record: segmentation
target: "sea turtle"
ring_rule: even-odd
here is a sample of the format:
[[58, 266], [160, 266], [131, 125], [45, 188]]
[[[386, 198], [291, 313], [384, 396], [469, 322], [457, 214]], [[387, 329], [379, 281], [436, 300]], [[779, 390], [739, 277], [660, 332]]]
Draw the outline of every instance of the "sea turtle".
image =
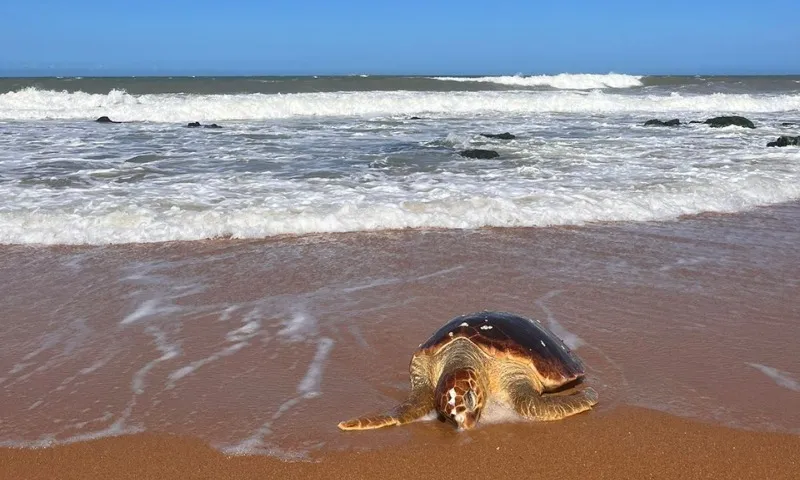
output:
[[523, 417], [532, 420], [556, 420], [588, 410], [599, 401], [595, 389], [585, 388], [567, 395], [560, 391], [582, 381], [585, 372], [581, 360], [555, 335], [537, 321], [509, 313], [484, 311], [456, 317], [444, 325], [416, 350], [410, 362], [411, 391], [407, 400], [387, 413], [356, 418], [337, 424], [341, 430], [364, 430], [409, 423], [422, 417], [435, 410], [441, 420], [447, 421], [460, 429], [470, 429], [476, 425], [485, 407], [491, 400], [506, 404]]

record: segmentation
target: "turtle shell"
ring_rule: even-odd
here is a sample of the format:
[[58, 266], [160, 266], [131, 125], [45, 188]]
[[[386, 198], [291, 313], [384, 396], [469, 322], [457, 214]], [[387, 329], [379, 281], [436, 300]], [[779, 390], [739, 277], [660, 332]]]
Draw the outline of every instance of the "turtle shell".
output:
[[567, 346], [562, 340], [537, 321], [509, 313], [484, 311], [460, 316], [453, 319], [440, 328], [424, 343], [419, 347], [419, 351], [432, 353], [459, 337], [466, 337], [490, 356], [504, 358], [510, 357], [525, 362], [529, 362], [539, 376], [546, 389], [555, 389], [584, 376], [584, 367], [581, 361]]

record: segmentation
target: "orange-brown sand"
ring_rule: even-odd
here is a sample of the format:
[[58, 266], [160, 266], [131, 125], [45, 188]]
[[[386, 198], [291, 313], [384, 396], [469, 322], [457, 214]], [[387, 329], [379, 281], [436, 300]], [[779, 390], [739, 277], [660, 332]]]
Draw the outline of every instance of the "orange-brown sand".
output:
[[[221, 479], [338, 478], [342, 479], [507, 478], [532, 479], [540, 478], [577, 479], [800, 479], [800, 436], [737, 430], [690, 421], [648, 410], [631, 407], [619, 407], [604, 415], [587, 414], [566, 421], [537, 426], [519, 424], [496, 426], [487, 429], [479, 438], [467, 443], [441, 426], [445, 437], [434, 445], [412, 442], [403, 446], [367, 451], [328, 452], [310, 462], [286, 462], [267, 456], [230, 457], [217, 452], [198, 440], [164, 435], [139, 435], [119, 437], [38, 450], [0, 449], [0, 478], [5, 479], [72, 479], [91, 480], [138, 479]], [[348, 432], [341, 435], [372, 435], [368, 432]], [[400, 428], [426, 428], [419, 423]]]

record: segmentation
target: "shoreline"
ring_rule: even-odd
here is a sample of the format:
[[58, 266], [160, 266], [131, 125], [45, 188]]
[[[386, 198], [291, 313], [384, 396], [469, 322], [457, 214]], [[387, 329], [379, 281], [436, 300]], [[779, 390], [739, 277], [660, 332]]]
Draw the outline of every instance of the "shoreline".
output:
[[572, 224], [560, 224], [533, 226], [489, 226], [461, 228], [439, 227], [420, 227], [384, 228], [369, 230], [324, 231], [300, 233], [282, 233], [259, 237], [233, 237], [229, 235], [220, 235], [212, 237], [182, 240], [106, 243], [0, 243], [0, 249], [15, 249], [19, 251], [49, 251], [59, 253], [79, 252], [96, 249], [122, 249], [171, 250], [197, 246], [222, 249], [288, 243], [313, 243], [347, 241], [357, 236], [378, 238], [407, 235], [450, 234], [459, 234], [514, 233], [522, 231], [540, 232], [565, 232], [587, 230], [600, 230], [617, 229], [632, 230], [651, 227], [660, 228], [690, 222], [709, 220], [734, 220], [739, 217], [756, 216], [769, 216], [772, 210], [800, 210], [800, 199], [765, 205], [756, 205], [745, 210], [732, 212], [722, 211], [718, 212], [710, 211], [688, 214], [682, 214], [677, 217], [657, 220], [601, 220]]
[[[442, 439], [434, 446], [425, 441], [412, 441], [405, 445], [368, 451], [329, 452], [314, 457], [312, 462], [289, 462], [267, 456], [226, 456], [195, 438], [160, 434], [137, 434], [40, 449], [0, 449], [3, 479], [142, 479], [206, 479], [293, 478], [380, 478], [384, 479], [437, 478], [448, 472], [463, 478], [547, 478], [554, 475], [561, 479], [664, 479], [687, 478], [722, 479], [794, 479], [800, 466], [800, 436], [739, 430], [688, 420], [655, 411], [625, 406], [600, 414], [579, 415], [570, 420], [540, 424], [515, 424], [493, 425], [479, 429], [469, 442], [459, 439], [460, 435], [437, 426], [416, 423], [405, 426], [414, 438], [424, 430], [434, 429]], [[352, 434], [370, 436], [369, 431]]]
[[[577, 478], [793, 478], [800, 449], [800, 412], [795, 407], [800, 389], [793, 341], [799, 333], [800, 265], [786, 260], [800, 256], [800, 202], [734, 215], [712, 214], [667, 222], [601, 224], [579, 227], [373, 232], [252, 240], [97, 246], [0, 247], [0, 335], [5, 347], [0, 355], [0, 441], [33, 448], [43, 437], [66, 441], [132, 429], [143, 433], [37, 449], [0, 448], [0, 478], [122, 478], [255, 478], [294, 474], [309, 478], [440, 478], [444, 471], [467, 477], [521, 476]], [[484, 309], [510, 311], [541, 320], [576, 351], [587, 366], [586, 384], [598, 390], [601, 401], [593, 411], [550, 424], [494, 423], [458, 435], [434, 421], [368, 432], [339, 432], [336, 422], [393, 406], [408, 393], [408, 361], [415, 347], [443, 323], [458, 314]], [[246, 456], [228, 457], [220, 452], [238, 452]], [[312, 463], [285, 460], [308, 458]]]

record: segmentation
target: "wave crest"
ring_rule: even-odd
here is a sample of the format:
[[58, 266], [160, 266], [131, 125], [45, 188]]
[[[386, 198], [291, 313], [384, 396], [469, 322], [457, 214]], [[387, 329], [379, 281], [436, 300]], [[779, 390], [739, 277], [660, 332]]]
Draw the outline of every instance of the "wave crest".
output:
[[435, 80], [461, 82], [469, 82], [492, 83], [509, 86], [530, 87], [551, 87], [556, 89], [575, 90], [583, 90], [613, 88], [628, 88], [642, 86], [642, 76], [636, 76], [612, 73], [606, 74], [571, 74], [563, 73], [558, 75], [512, 76], [459, 77], [431, 77]]
[[[440, 191], [426, 198], [408, 199], [383, 198], [380, 193], [355, 201], [353, 192], [343, 192], [317, 200], [299, 212], [295, 207], [299, 202], [291, 196], [284, 203], [255, 206], [237, 205], [207, 209], [187, 209], [165, 206], [161, 198], [144, 201], [136, 209], [107, 203], [77, 216], [73, 212], [41, 211], [37, 208], [18, 211], [0, 212], [0, 244], [95, 244], [200, 240], [210, 238], [261, 238], [279, 235], [301, 235], [315, 233], [393, 230], [411, 228], [543, 227], [557, 225], [579, 225], [596, 222], [665, 220], [705, 212], [738, 212], [757, 206], [793, 200], [800, 196], [800, 183], [751, 176], [735, 182], [721, 181], [683, 189], [615, 192], [607, 190], [581, 191], [570, 193], [541, 192], [534, 195], [522, 193], [506, 196], [497, 196], [491, 192], [456, 192], [444, 197]], [[306, 188], [301, 195], [308, 197], [312, 189]]]
[[371, 117], [419, 115], [467, 116], [489, 114], [570, 113], [591, 114], [598, 113], [685, 114], [760, 113], [783, 112], [800, 110], [800, 94], [773, 95], [727, 94], [683, 95], [676, 93], [665, 95], [630, 95], [605, 92], [553, 91], [414, 92], [410, 91], [329, 92], [321, 93], [212, 95], [178, 94], [161, 94], [131, 95], [121, 90], [113, 90], [107, 94], [26, 89], [0, 95], [0, 120], [93, 119], [103, 115], [122, 121], [179, 122], [197, 121], [262, 120], [314, 117]]

